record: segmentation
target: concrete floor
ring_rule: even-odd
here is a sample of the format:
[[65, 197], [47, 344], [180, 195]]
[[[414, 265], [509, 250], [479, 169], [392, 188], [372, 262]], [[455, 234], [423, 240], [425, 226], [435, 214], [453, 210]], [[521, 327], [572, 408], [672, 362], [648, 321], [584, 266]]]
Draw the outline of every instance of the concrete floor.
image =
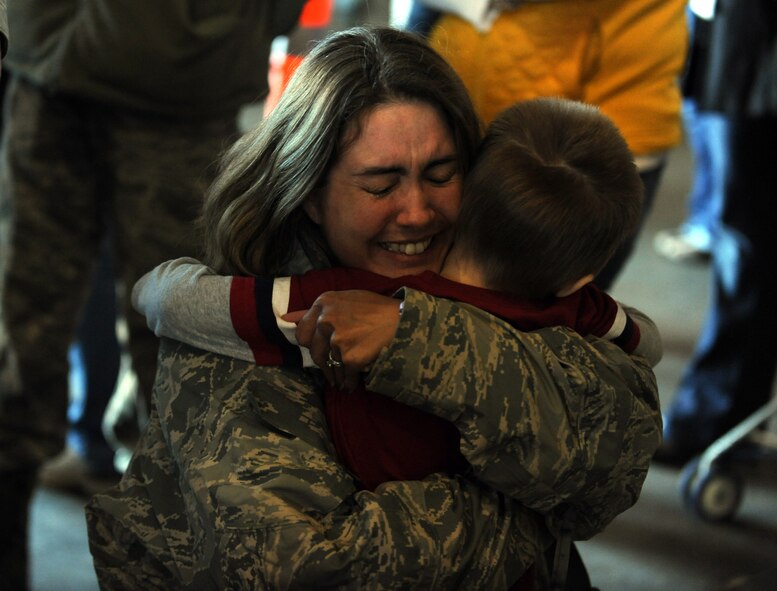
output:
[[[652, 469], [637, 505], [617, 519], [606, 531], [592, 540], [579, 545], [594, 585], [605, 591], [708, 591], [730, 589], [777, 590], [777, 578], [772, 571], [777, 565], [777, 480], [773, 465], [747, 474], [745, 496], [733, 522], [724, 526], [700, 522], [684, 509], [677, 487], [679, 471], [658, 466]], [[645, 311], [657, 322], [663, 336], [666, 355], [656, 370], [663, 404], [670, 402], [681, 372], [692, 351], [706, 309], [708, 282], [708, 267], [678, 265], [663, 260], [652, 252], [651, 242], [656, 230], [676, 225], [682, 220], [685, 196], [689, 183], [690, 158], [683, 148], [673, 153], [654, 208], [635, 255], [613, 290], [616, 297]], [[87, 547], [82, 506], [85, 500], [51, 491], [39, 490], [34, 501], [32, 541], [33, 589], [37, 591], [90, 591], [97, 588]], [[751, 579], [759, 575], [764, 578], [759, 583]]]

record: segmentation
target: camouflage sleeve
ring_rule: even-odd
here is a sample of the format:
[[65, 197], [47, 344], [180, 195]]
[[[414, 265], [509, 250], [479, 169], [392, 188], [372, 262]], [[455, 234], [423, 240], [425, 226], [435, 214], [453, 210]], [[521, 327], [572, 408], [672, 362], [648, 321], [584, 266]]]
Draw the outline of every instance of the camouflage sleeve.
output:
[[655, 377], [648, 363], [641, 356], [630, 357], [612, 343], [596, 338], [584, 339], [569, 329], [550, 328], [524, 334], [477, 308], [433, 297], [406, 288], [404, 310], [395, 340], [380, 354], [367, 377], [366, 387], [454, 422], [462, 434], [461, 448], [479, 480], [547, 516], [552, 530], [569, 507], [577, 508], [574, 533], [577, 538], [589, 538], [637, 500], [653, 453], [661, 441], [661, 421]]
[[90, 544], [103, 589], [167, 588], [202, 589], [507, 589], [513, 584], [551, 540], [542, 517], [472, 480], [434, 475], [423, 481], [385, 483], [374, 492], [356, 491], [353, 481], [333, 455], [321, 405], [312, 377], [303, 372], [256, 366], [163, 339], [151, 423], [119, 487], [93, 498], [88, 509]]

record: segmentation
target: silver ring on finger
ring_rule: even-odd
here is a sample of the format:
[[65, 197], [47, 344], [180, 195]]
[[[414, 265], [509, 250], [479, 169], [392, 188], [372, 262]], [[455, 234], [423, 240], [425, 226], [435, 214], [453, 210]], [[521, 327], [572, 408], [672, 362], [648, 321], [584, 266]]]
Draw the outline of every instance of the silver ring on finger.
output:
[[326, 362], [326, 367], [331, 369], [334, 368], [340, 368], [344, 367], [343, 362], [338, 360], [334, 359], [332, 355], [332, 349], [330, 349], [328, 354], [328, 358]]

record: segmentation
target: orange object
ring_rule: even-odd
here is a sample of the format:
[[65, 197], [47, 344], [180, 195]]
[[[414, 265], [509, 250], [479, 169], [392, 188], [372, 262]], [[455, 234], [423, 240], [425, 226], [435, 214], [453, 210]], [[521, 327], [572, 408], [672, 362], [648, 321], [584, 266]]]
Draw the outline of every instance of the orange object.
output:
[[307, 28], [320, 28], [328, 25], [331, 19], [334, 4], [334, 0], [308, 0], [303, 10], [299, 20], [300, 26]]
[[304, 57], [295, 55], [287, 55], [282, 66], [283, 70], [283, 77], [282, 88], [284, 89], [289, 80], [296, 70], [302, 61]]
[[292, 55], [285, 55], [281, 59], [271, 60], [268, 77], [269, 85], [269, 93], [265, 100], [264, 107], [264, 115], [266, 116], [276, 105], [289, 80], [303, 59], [302, 56]]

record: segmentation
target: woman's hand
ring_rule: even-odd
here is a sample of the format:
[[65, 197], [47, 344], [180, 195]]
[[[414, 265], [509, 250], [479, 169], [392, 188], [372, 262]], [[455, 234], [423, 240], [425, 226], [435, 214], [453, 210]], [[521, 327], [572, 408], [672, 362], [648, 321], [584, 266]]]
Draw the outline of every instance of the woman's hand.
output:
[[380, 351], [391, 342], [399, 323], [399, 301], [394, 298], [359, 290], [326, 292], [319, 296], [309, 310], [298, 320], [298, 314], [284, 316], [285, 320], [298, 321], [296, 334], [299, 344], [309, 348], [313, 360], [323, 371], [329, 383], [350, 391], [356, 387], [362, 371], [377, 358]]

